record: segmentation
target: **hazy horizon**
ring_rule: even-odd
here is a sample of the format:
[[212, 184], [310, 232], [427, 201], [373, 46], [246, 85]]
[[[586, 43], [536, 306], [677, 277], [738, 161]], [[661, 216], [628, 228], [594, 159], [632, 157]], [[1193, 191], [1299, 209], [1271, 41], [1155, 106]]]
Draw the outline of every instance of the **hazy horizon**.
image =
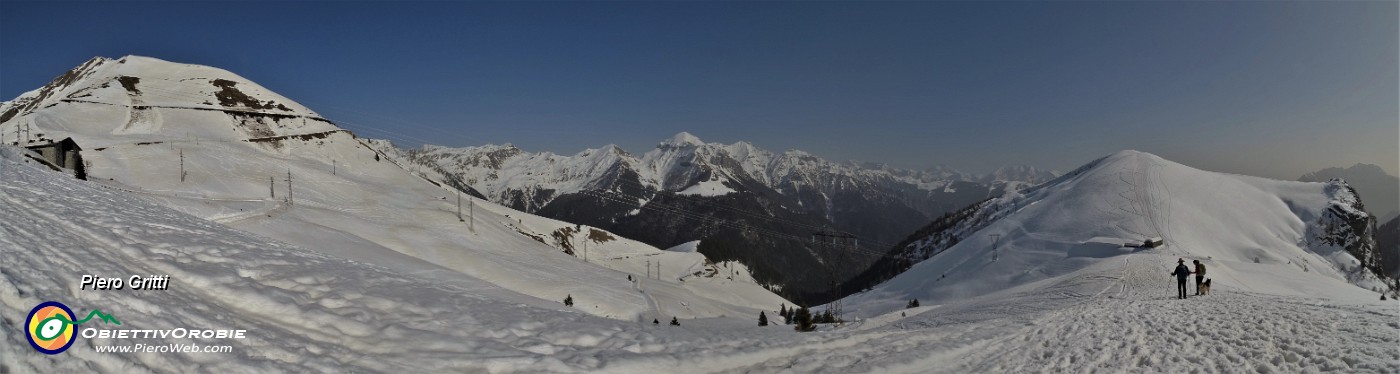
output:
[[[365, 137], [456, 147], [510, 143], [529, 151], [568, 155], [612, 143], [637, 154], [678, 132], [687, 131], [710, 143], [746, 141], [774, 152], [797, 148], [833, 161], [857, 160], [915, 170], [940, 165], [981, 174], [1000, 166], [1025, 165], [1065, 171], [1121, 149], [1137, 149], [1201, 169], [1290, 180], [1327, 167], [1373, 164], [1400, 176], [1400, 40], [1395, 2], [1331, 3], [1091, 3], [389, 3], [279, 4], [276, 12], [239, 3], [71, 3], [6, 2], [0, 15], [0, 97], [6, 100], [36, 88], [92, 56], [139, 55], [224, 68], [302, 103]], [[48, 14], [67, 16], [64, 27], [53, 27]]]

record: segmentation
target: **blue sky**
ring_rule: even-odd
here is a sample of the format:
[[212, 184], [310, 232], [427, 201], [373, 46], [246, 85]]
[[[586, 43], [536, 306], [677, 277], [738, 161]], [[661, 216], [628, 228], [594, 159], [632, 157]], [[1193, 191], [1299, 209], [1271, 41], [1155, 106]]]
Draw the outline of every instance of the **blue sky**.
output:
[[84, 2], [35, 3], [0, 1], [0, 96], [8, 99], [35, 88], [93, 56], [139, 55], [226, 68], [302, 103], [335, 120], [388, 131], [401, 140], [459, 146], [511, 142], [527, 150], [571, 154], [612, 142], [638, 154], [678, 131], [688, 131], [710, 142], [749, 141], [771, 150], [801, 149], [835, 160], [854, 159], [917, 168], [941, 164], [978, 172], [1011, 163], [1067, 170], [1122, 148], [1140, 149], [1199, 168], [1288, 179], [1324, 167], [1373, 162], [1395, 175], [1400, 167], [1397, 2], [821, 2], [599, 2], [577, 3], [527, 2]]

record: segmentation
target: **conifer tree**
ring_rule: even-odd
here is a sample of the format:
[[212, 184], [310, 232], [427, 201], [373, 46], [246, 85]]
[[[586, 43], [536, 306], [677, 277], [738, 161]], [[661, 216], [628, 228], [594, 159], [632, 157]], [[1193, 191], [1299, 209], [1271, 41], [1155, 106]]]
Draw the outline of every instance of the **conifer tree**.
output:
[[671, 322], [670, 321], [670, 325], [675, 326], [679, 326], [680, 324], [677, 318], [673, 316], [673, 318]]
[[758, 325], [761, 326], [768, 326], [768, 320], [766, 316], [765, 312], [761, 311], [760, 313]]
[[567, 306], [572, 307], [574, 303], [570, 293], [564, 300], [564, 304]]
[[810, 311], [807, 307], [802, 307], [797, 310], [793, 319], [796, 324], [795, 329], [797, 331], [803, 332], [814, 331], [815, 327], [812, 322], [813, 318]]

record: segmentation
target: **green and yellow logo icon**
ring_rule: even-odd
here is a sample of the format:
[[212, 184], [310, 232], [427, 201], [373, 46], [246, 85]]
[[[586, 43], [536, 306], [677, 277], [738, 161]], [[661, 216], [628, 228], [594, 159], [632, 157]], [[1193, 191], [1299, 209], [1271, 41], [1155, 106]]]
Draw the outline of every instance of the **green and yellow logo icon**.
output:
[[76, 339], [75, 334], [77, 325], [87, 321], [96, 316], [105, 322], [120, 325], [121, 323], [111, 316], [95, 309], [83, 320], [74, 321], [74, 313], [64, 304], [54, 301], [46, 301], [33, 308], [26, 320], [25, 329], [28, 341], [37, 351], [50, 355], [60, 353], [68, 349]]

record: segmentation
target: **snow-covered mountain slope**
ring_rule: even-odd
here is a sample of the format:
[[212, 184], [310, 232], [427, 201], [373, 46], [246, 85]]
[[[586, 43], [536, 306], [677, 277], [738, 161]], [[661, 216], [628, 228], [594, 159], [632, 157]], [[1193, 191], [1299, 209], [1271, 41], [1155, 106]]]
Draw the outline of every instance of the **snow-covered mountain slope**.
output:
[[1383, 221], [1387, 221], [1400, 215], [1400, 178], [1388, 174], [1380, 167], [1376, 165], [1359, 163], [1346, 168], [1335, 167], [1327, 168], [1301, 176], [1298, 180], [1308, 182], [1325, 182], [1332, 179], [1343, 179], [1351, 186], [1356, 189], [1365, 204], [1366, 210]]
[[[445, 268], [401, 255], [399, 264], [386, 267], [346, 260], [250, 234], [155, 204], [140, 196], [80, 181], [24, 163], [16, 147], [0, 147], [0, 227], [0, 249], [6, 270], [0, 273], [0, 315], [4, 315], [4, 344], [0, 344], [0, 368], [12, 372], [95, 371], [99, 372], [184, 371], [229, 372], [321, 371], [473, 368], [482, 370], [517, 359], [536, 337], [516, 341], [480, 339], [484, 332], [506, 336], [513, 329], [536, 332], [543, 321], [599, 320], [551, 302], [525, 296]], [[140, 339], [139, 343], [233, 344], [237, 349], [229, 354], [153, 354], [136, 356], [97, 352], [89, 346], [132, 343], [116, 339], [82, 339], [61, 356], [36, 353], [25, 341], [22, 318], [35, 304], [54, 299], [82, 311], [98, 309], [114, 316], [125, 328], [148, 329], [195, 328], [248, 330], [247, 338], [234, 341], [187, 339], [156, 340]], [[99, 291], [78, 289], [78, 279], [84, 274], [121, 277], [133, 274], [170, 274], [168, 291]], [[490, 352], [518, 356], [511, 360], [489, 359]], [[333, 234], [320, 237], [331, 242], [345, 240]]]
[[[79, 126], [94, 119], [104, 123], [103, 130], [115, 140], [142, 139], [177, 140], [181, 139], [238, 140], [331, 131], [338, 129], [307, 108], [230, 72], [205, 66], [172, 63], [147, 57], [130, 56], [115, 60], [96, 57], [57, 78], [48, 85], [0, 105], [0, 122], [5, 124], [11, 136], [3, 142], [43, 143], [69, 136], [71, 132], [85, 132], [66, 128], [64, 121], [75, 122]], [[164, 124], [194, 122], [204, 125], [162, 129]], [[15, 139], [14, 126], [30, 125], [22, 139]], [[87, 141], [83, 146], [100, 147], [106, 143]], [[54, 113], [65, 113], [61, 118], [48, 118]], [[209, 123], [220, 123], [226, 126], [214, 126]]]
[[874, 189], [870, 193], [890, 195], [929, 215], [943, 213], [930, 200], [935, 200], [954, 182], [974, 182], [988, 185], [1014, 183], [1021, 187], [1037, 184], [1053, 178], [1060, 173], [1027, 166], [1004, 167], [986, 175], [974, 176], [944, 167], [921, 171], [899, 169], [880, 164], [851, 162], [835, 163], [799, 150], [791, 150], [778, 154], [758, 148], [747, 142], [730, 144], [708, 143], [689, 133], [683, 132], [661, 142], [653, 149], [638, 157], [613, 145], [583, 151], [573, 156], [526, 152], [510, 144], [455, 148], [428, 145], [406, 153], [415, 161], [431, 167], [436, 173], [479, 189], [494, 201], [529, 211], [538, 210], [557, 197], [582, 191], [612, 188], [608, 180], [623, 172], [638, 174], [621, 182], [646, 191], [683, 191], [702, 183], [729, 185], [747, 179], [792, 196], [811, 189], [828, 201], [801, 201], [828, 216], [836, 214], [830, 210], [832, 195], [851, 189]]
[[[786, 289], [786, 296], [803, 299], [815, 293], [828, 300], [833, 276], [838, 283], [866, 266], [924, 221], [940, 213], [1056, 176], [1030, 167], [1007, 168], [983, 177], [972, 177], [948, 168], [912, 171], [876, 164], [834, 163], [801, 151], [769, 152], [744, 141], [730, 144], [707, 143], [684, 131], [658, 143], [655, 148], [637, 157], [611, 144], [569, 156], [524, 151], [512, 145], [459, 148], [428, 146], [414, 150], [385, 149], [419, 168], [426, 178], [480, 193], [495, 202], [548, 217], [601, 227], [661, 248], [699, 239], [710, 239], [700, 250], [712, 257], [737, 260], [749, 265], [763, 283]], [[806, 242], [813, 232], [825, 230], [851, 232], [865, 243], [860, 255], [840, 257], [840, 251]], [[813, 276], [812, 267], [829, 268], [832, 263], [834, 275]], [[735, 248], [763, 248], [766, 253]]]
[[[915, 259], [928, 258], [883, 284], [844, 300], [861, 314], [878, 315], [903, 307], [906, 300], [917, 298], [927, 303], [942, 303], [985, 295], [1016, 287], [1037, 287], [1109, 262], [1117, 264], [1133, 253], [1153, 253], [1164, 285], [1176, 257], [1203, 262], [1217, 287], [1280, 295], [1315, 297], [1340, 290], [1353, 293], [1386, 287], [1374, 274], [1379, 257], [1371, 238], [1374, 218], [1357, 209], [1356, 194], [1340, 180], [1326, 183], [1292, 182], [1200, 171], [1143, 152], [1123, 151], [1093, 162], [1052, 182], [976, 205], [934, 231], [907, 244], [903, 255]], [[1124, 247], [1154, 237], [1163, 238], [1166, 246], [1152, 249]]]
[[[951, 373], [1049, 371], [1124, 371], [1177, 372], [1208, 371], [1388, 373], [1400, 370], [1400, 315], [1394, 301], [1380, 302], [1358, 288], [1335, 282], [1303, 282], [1319, 295], [1298, 298], [1221, 286], [1212, 295], [1180, 301], [1168, 298], [1158, 268], [1173, 255], [1141, 252], [1097, 263], [1077, 273], [970, 300], [897, 311], [810, 333], [797, 333], [784, 324], [756, 328], [753, 317], [682, 320], [679, 327], [592, 317], [556, 303], [525, 296], [425, 261], [366, 263], [346, 260], [223, 226], [153, 203], [141, 195], [122, 192], [19, 161], [15, 147], [0, 147], [0, 217], [0, 313], [0, 368], [7, 372], [249, 372], [597, 372], [624, 373], [811, 372]], [[119, 327], [90, 322], [96, 329], [244, 329], [247, 339], [81, 339], [60, 355], [45, 355], [32, 350], [22, 337], [20, 317], [36, 304], [56, 299], [81, 312], [99, 309], [123, 322]], [[165, 291], [78, 291], [75, 277], [84, 274], [172, 274], [171, 287]], [[97, 346], [138, 344], [230, 345], [230, 353], [100, 354]], [[1292, 273], [1255, 272], [1257, 279], [1288, 280]]]
[[[534, 216], [463, 195], [459, 220], [455, 190], [415, 176], [373, 147], [294, 102], [216, 68], [171, 63], [148, 58], [128, 57], [117, 60], [95, 59], [38, 92], [13, 102], [40, 102], [0, 124], [5, 132], [22, 125], [47, 139], [73, 138], [82, 146], [89, 179], [108, 188], [138, 194], [181, 211], [337, 257], [392, 267], [408, 266], [410, 270], [425, 261], [437, 266], [427, 271], [453, 271], [521, 293], [558, 302], [571, 294], [578, 308], [596, 315], [622, 319], [743, 315], [786, 301], [744, 277], [686, 277], [679, 271], [705, 268], [708, 261], [701, 253], [671, 253], [603, 230]], [[661, 262], [660, 277], [646, 279], [648, 262]], [[242, 96], [229, 94], [229, 87], [239, 88]], [[585, 241], [590, 257], [583, 260]]]

